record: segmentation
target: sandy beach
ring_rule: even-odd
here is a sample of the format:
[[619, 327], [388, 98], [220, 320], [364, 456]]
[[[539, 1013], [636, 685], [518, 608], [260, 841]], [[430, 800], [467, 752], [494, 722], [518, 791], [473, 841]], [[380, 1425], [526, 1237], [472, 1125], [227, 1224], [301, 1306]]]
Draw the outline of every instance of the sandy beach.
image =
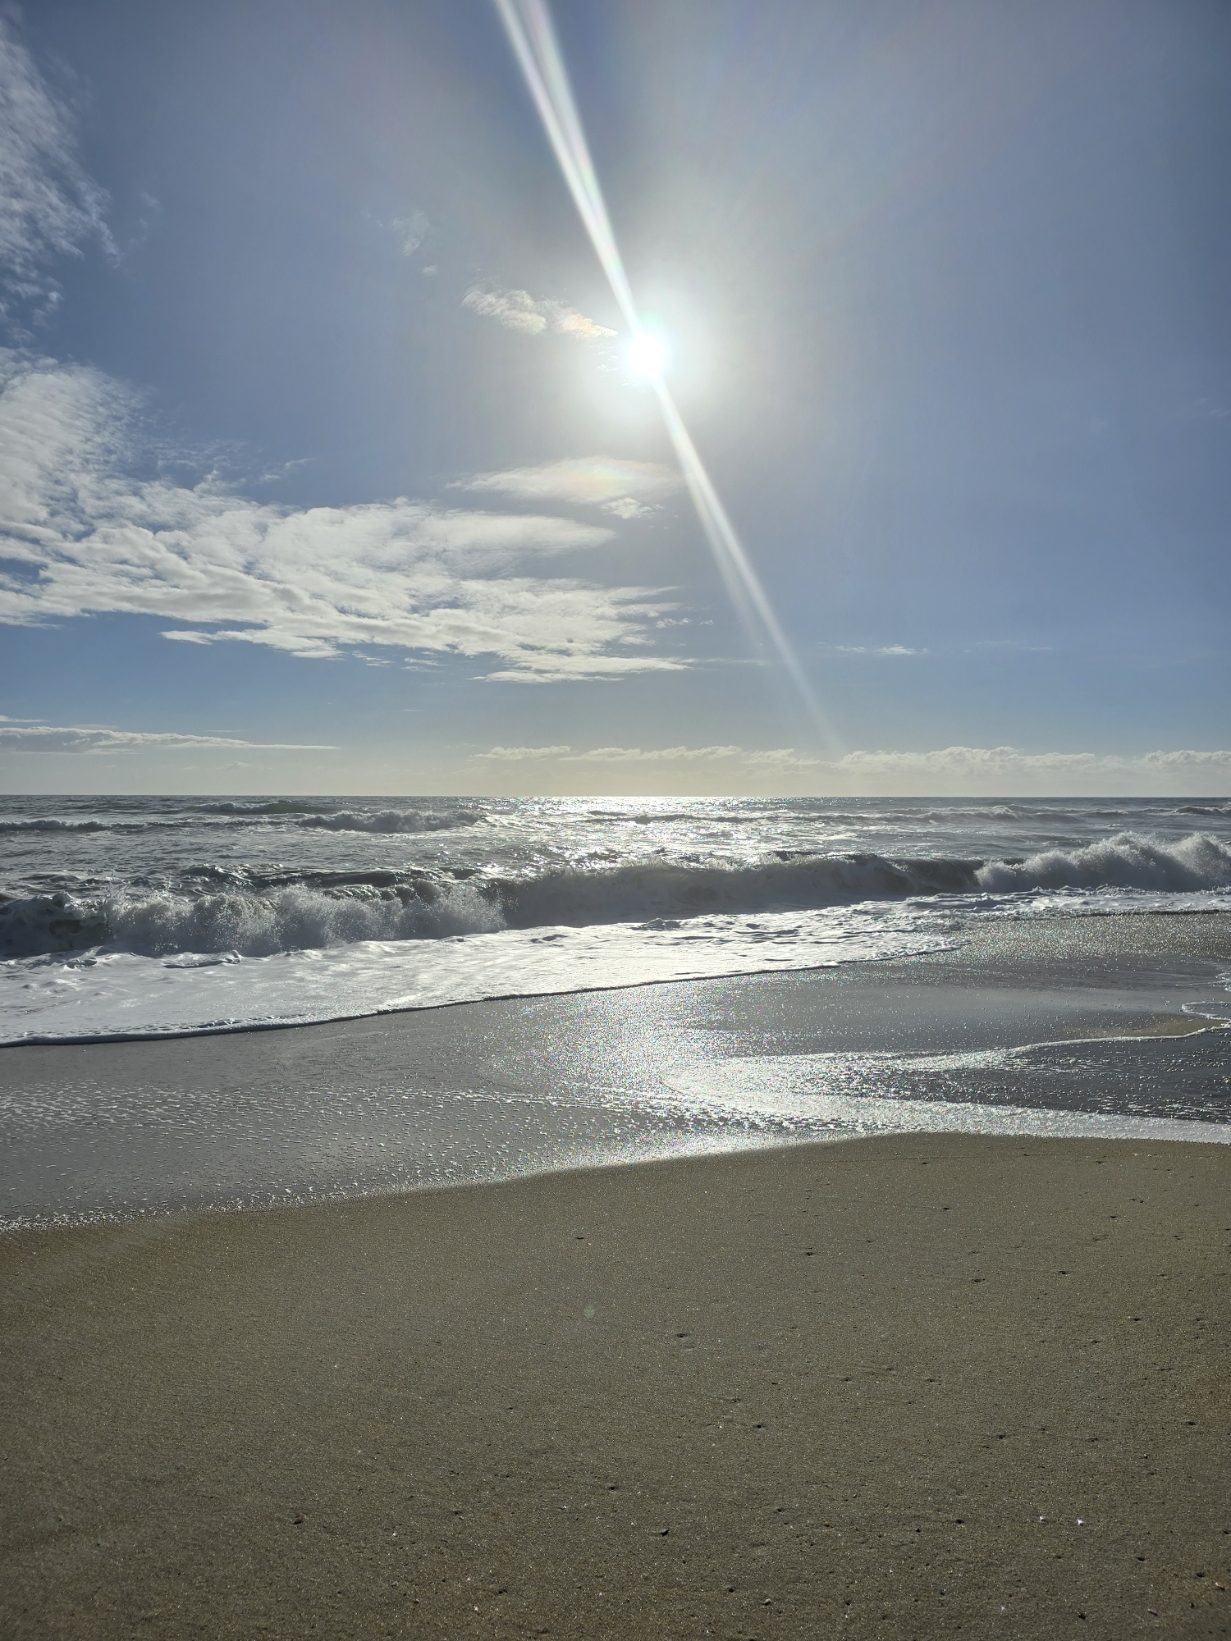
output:
[[0, 1627], [7, 1636], [860, 1636], [1218, 1636], [1228, 1634], [1227, 1204], [1231, 1154], [1222, 1146], [919, 1135], [631, 1166], [267, 1213], [179, 1216], [121, 1225], [17, 1233], [1, 1242], [9, 1410]]

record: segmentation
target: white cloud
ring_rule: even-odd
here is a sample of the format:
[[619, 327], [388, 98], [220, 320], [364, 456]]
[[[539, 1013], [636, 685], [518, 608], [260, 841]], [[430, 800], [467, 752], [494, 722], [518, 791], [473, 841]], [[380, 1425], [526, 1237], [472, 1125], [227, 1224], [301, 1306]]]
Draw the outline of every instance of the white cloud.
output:
[[389, 225], [397, 238], [403, 255], [407, 257], [413, 256], [424, 243], [431, 231], [431, 224], [425, 213], [417, 209], [392, 219]]
[[476, 493], [492, 493], [535, 504], [554, 503], [601, 506], [625, 518], [639, 516], [651, 510], [642, 504], [669, 496], [681, 490], [683, 482], [678, 470], [660, 463], [598, 455], [567, 458], [535, 465], [477, 474], [456, 482], [453, 487]]
[[897, 644], [881, 645], [864, 645], [827, 644], [819, 646], [828, 653], [847, 655], [897, 658], [925, 656], [931, 653], [928, 649]]
[[483, 674], [485, 680], [494, 682], [539, 683], [612, 680], [635, 673], [677, 671], [685, 670], [693, 664], [688, 658], [656, 657], [639, 653], [631, 656], [615, 655], [563, 655], [553, 658], [542, 656], [531, 657], [515, 666]]
[[492, 761], [518, 762], [560, 758], [570, 753], [572, 749], [568, 744], [562, 745], [531, 747], [515, 746], [496, 746], [478, 754], [478, 757]]
[[549, 514], [513, 514], [443, 507], [409, 499], [297, 510], [238, 494], [209, 476], [192, 485], [130, 475], [139, 457], [139, 403], [123, 386], [93, 370], [0, 353], [0, 562], [0, 623], [36, 625], [101, 613], [145, 614], [178, 625], [168, 629], [179, 643], [247, 642], [314, 659], [386, 647], [423, 656], [495, 657], [502, 665], [488, 677], [516, 683], [615, 677], [634, 672], [680, 668], [685, 662], [648, 653], [657, 623], [671, 608], [653, 588], [604, 586], [551, 572], [552, 555], [601, 547], [613, 538], [610, 527]]
[[551, 302], [544, 302], [539, 305], [546, 313], [552, 329], [560, 334], [584, 341], [613, 338], [617, 333], [614, 329], [602, 325], [575, 309], [563, 304]]
[[337, 748], [323, 744], [285, 743], [266, 743], [241, 738], [173, 732], [122, 731], [106, 726], [53, 726], [42, 724], [14, 728], [11, 720], [0, 719], [0, 752], [91, 754], [156, 750], [191, 750], [333, 751]]
[[617, 762], [709, 762], [717, 759], [724, 760], [740, 756], [742, 750], [736, 746], [707, 746], [697, 747], [677, 746], [655, 749], [615, 746], [604, 746], [573, 754], [569, 761], [602, 763]]
[[550, 759], [570, 763], [724, 763], [736, 760], [748, 765], [784, 767], [812, 767], [818, 760], [791, 748], [752, 750], [737, 745], [677, 746], [647, 749], [623, 746], [603, 746], [582, 750], [567, 744], [541, 747], [495, 747], [478, 754], [480, 758], [498, 761], [522, 761]]
[[547, 318], [539, 310], [539, 304], [525, 290], [485, 290], [479, 287], [471, 287], [464, 295], [461, 304], [476, 314], [494, 319], [507, 328], [530, 334], [543, 334], [547, 328]]
[[1143, 794], [1231, 782], [1231, 750], [1158, 750], [1137, 754], [1112, 754], [1089, 752], [1029, 752], [1010, 746], [984, 747], [952, 746], [928, 751], [855, 750], [821, 767], [841, 789], [940, 795], [950, 792], [1007, 795], [1022, 791], [1041, 794]]
[[[1059, 752], [1029, 753], [1010, 746], [985, 747], [951, 746], [947, 748], [923, 751], [895, 751], [861, 750], [849, 752], [836, 762], [836, 767], [855, 770], [921, 771], [943, 773], [1012, 769], [1058, 771], [1077, 769], [1090, 770], [1123, 765], [1126, 761], [1140, 763], [1141, 758], [1129, 760], [1088, 752], [1065, 753]], [[1151, 759], [1173, 759], [1190, 755], [1154, 753], [1143, 755]]]
[[474, 285], [463, 296], [462, 305], [480, 316], [493, 319], [505, 327], [530, 335], [541, 335], [549, 331], [581, 341], [599, 340], [614, 337], [617, 331], [602, 325], [568, 305], [552, 299], [536, 298], [524, 289]]
[[627, 522], [651, 517], [657, 509], [629, 496], [625, 496], [601, 503], [605, 510]]
[[555, 764], [714, 767], [735, 778], [740, 770], [757, 773], [753, 784], [762, 784], [765, 775], [806, 778], [807, 790], [821, 794], [1010, 795], [1016, 791], [1046, 795], [1086, 793], [1090, 795], [1225, 790], [1231, 779], [1231, 750], [1161, 750], [1135, 754], [1108, 754], [1088, 752], [1026, 752], [1013, 747], [953, 747], [919, 751], [854, 750], [837, 759], [825, 759], [794, 748], [751, 749], [737, 745], [676, 746], [647, 748], [614, 745], [583, 748], [566, 744], [537, 747], [495, 747], [476, 756], [494, 762], [551, 762]]
[[51, 270], [56, 258], [79, 254], [86, 243], [94, 239], [111, 256], [116, 250], [104, 219], [106, 197], [78, 163], [72, 111], [55, 95], [19, 37], [11, 14], [0, 13], [0, 312], [9, 317], [20, 312], [36, 323], [57, 306], [61, 290]]

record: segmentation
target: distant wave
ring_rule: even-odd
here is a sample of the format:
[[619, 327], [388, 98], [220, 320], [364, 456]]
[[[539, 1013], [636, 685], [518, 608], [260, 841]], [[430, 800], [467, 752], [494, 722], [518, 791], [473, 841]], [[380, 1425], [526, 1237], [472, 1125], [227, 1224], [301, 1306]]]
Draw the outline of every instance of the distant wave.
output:
[[373, 833], [408, 834], [454, 829], [472, 825], [482, 819], [481, 815], [463, 811], [433, 812], [429, 811], [387, 809], [378, 811], [337, 811], [308, 813], [299, 817], [297, 824], [302, 827], [334, 831], [349, 831]]
[[63, 819], [47, 817], [39, 818], [0, 820], [0, 834], [14, 835], [48, 833], [76, 835], [106, 832], [140, 832], [176, 827], [182, 823], [169, 820], [113, 821]]
[[319, 805], [288, 799], [275, 799], [254, 801], [235, 801], [229, 800], [204, 803], [192, 806], [194, 812], [241, 817], [271, 817], [300, 815], [319, 811]]
[[481, 813], [461, 810], [384, 809], [380, 810], [328, 810], [280, 800], [257, 804], [222, 802], [198, 806], [191, 815], [209, 815], [209, 822], [194, 821], [190, 816], [133, 820], [30, 818], [0, 820], [0, 835], [46, 834], [83, 835], [107, 832], [133, 833], [162, 830], [182, 830], [193, 825], [241, 827], [283, 820], [304, 829], [381, 834], [410, 834], [435, 832], [472, 826], [484, 818]]
[[941, 857], [891, 859], [873, 853], [793, 856], [725, 865], [654, 860], [615, 867], [555, 870], [523, 875], [404, 877], [382, 873], [293, 873], [189, 895], [164, 890], [74, 898], [60, 892], [0, 902], [0, 955], [17, 958], [103, 946], [145, 955], [231, 952], [251, 956], [370, 940], [422, 940], [519, 928], [647, 922], [811, 910], [872, 900], [1104, 888], [1184, 892], [1231, 888], [1231, 846], [1198, 832], [1170, 844], [1127, 833], [1086, 847], [1045, 851], [1021, 860], [980, 861]]
[[70, 820], [50, 818], [0, 820], [0, 834], [55, 833], [93, 833], [112, 829], [112, 824], [93, 820]]
[[344, 832], [360, 832], [380, 834], [412, 834], [454, 829], [473, 825], [483, 818], [481, 814], [465, 810], [394, 809], [323, 809], [318, 805], [279, 799], [252, 803], [229, 801], [201, 805], [201, 812], [254, 822], [285, 819], [302, 828]]

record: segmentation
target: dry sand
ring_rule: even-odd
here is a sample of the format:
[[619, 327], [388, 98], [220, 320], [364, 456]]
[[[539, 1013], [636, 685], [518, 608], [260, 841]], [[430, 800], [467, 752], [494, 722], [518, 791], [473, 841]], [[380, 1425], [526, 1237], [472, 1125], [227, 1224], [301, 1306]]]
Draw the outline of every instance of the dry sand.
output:
[[929, 1137], [745, 1153], [264, 1214], [198, 1216], [10, 1236], [0, 1243], [7, 1364], [0, 1633], [5, 1636], [832, 1637], [1226, 1636], [1231, 1531], [1226, 1340], [1231, 1149], [1215, 1146]]

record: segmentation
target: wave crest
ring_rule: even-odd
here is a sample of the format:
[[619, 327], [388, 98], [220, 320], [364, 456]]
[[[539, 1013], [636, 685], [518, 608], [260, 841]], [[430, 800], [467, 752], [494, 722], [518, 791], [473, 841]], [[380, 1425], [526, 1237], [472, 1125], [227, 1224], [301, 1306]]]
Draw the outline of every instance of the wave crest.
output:
[[265, 895], [239, 891], [188, 896], [167, 891], [78, 901], [65, 894], [33, 896], [0, 905], [0, 954], [11, 958], [68, 952], [103, 945], [143, 956], [228, 952], [257, 957], [285, 951], [318, 949], [361, 941], [428, 939], [491, 931], [502, 926], [499, 912], [469, 885], [458, 883], [437, 892], [429, 888], [353, 889], [331, 893], [305, 887], [288, 887]]
[[1046, 850], [1018, 862], [999, 861], [984, 864], [977, 873], [979, 886], [989, 892], [1015, 892], [1049, 889], [1091, 889], [1106, 888], [1185, 892], [1231, 887], [1231, 847], [1206, 833], [1193, 833], [1168, 845], [1134, 833], [1124, 833], [1080, 848]]
[[299, 826], [309, 829], [395, 834], [411, 834], [456, 829], [475, 824], [482, 816], [462, 811], [431, 812], [427, 811], [386, 809], [378, 811], [335, 811], [304, 814], [296, 821]]
[[1169, 844], [1127, 833], [1086, 847], [1045, 851], [1025, 859], [984, 862], [943, 857], [890, 859], [876, 854], [806, 855], [729, 864], [653, 861], [614, 867], [546, 871], [538, 875], [398, 878], [394, 873], [327, 873], [214, 888], [197, 895], [163, 891], [73, 899], [66, 894], [37, 895], [0, 903], [0, 956], [25, 957], [106, 945], [142, 955], [232, 952], [252, 956], [371, 940], [423, 940], [517, 928], [667, 922], [701, 918], [815, 910], [866, 901], [1056, 890], [1137, 890], [1185, 892], [1231, 888], [1231, 847], [1202, 832]]

